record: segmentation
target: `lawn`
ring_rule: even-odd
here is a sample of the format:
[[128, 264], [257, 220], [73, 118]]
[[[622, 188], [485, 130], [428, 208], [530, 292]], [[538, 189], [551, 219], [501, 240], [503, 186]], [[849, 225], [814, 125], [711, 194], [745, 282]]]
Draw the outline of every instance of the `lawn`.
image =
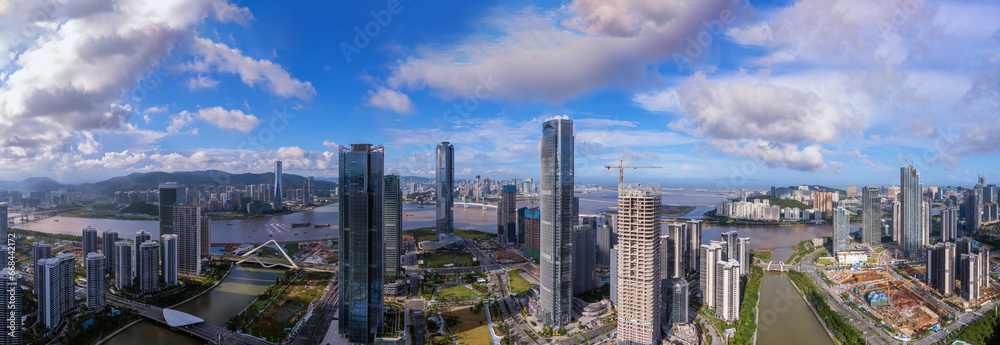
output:
[[457, 267], [479, 266], [478, 261], [473, 261], [473, 254], [466, 252], [450, 251], [448, 252], [438, 252], [422, 254], [418, 257], [425, 262], [421, 267], [426, 268], [440, 268], [447, 264], [453, 264]]
[[[485, 312], [484, 308], [466, 307], [467, 308], [453, 309], [440, 313], [447, 319], [455, 320], [455, 322], [447, 322], [449, 330], [456, 336], [459, 344], [466, 345], [489, 345], [493, 343], [487, 325]], [[479, 312], [473, 312], [474, 308]]]
[[[305, 272], [289, 284], [288, 279], [297, 275], [295, 271], [289, 271], [273, 285], [253, 303], [254, 308], [250, 308], [242, 314], [235, 318], [245, 328], [243, 332], [273, 340], [283, 340], [289, 333], [284, 329], [293, 325], [304, 315], [309, 304], [315, 301], [320, 295], [329, 282], [332, 274], [327, 272]], [[249, 326], [245, 323], [249, 321]]]
[[768, 262], [771, 261], [772, 254], [773, 254], [771, 250], [757, 250], [751, 252], [752, 257], [758, 258], [760, 260], [764, 262]]
[[454, 231], [455, 235], [461, 238], [466, 239], [476, 239], [493, 238], [497, 236], [497, 233], [484, 232], [475, 230], [455, 229]]
[[[435, 228], [431, 227], [421, 228], [403, 231], [403, 235], [412, 235], [416, 242], [436, 240], [436, 235]], [[459, 237], [465, 239], [475, 239], [492, 238], [497, 236], [495, 233], [485, 232], [474, 230], [458, 229], [454, 229], [454, 234]]]
[[518, 294], [527, 291], [531, 287], [536, 285], [531, 284], [524, 278], [519, 274], [523, 269], [518, 268], [507, 273], [509, 280], [509, 288], [511, 294]]
[[876, 253], [880, 253], [884, 251], [885, 250], [887, 249], [883, 247], [878, 247], [880, 248], [876, 248], [875, 251]]
[[437, 296], [437, 300], [441, 301], [460, 300], [473, 299], [480, 296], [474, 291], [464, 286], [456, 285], [457, 286], [452, 286], [441, 289]]

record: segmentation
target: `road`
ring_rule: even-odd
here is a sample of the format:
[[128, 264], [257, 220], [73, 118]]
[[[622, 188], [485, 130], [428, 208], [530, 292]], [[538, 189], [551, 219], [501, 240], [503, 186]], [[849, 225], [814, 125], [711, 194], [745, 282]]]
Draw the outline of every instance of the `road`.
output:
[[296, 337], [286, 344], [293, 345], [313, 345], [320, 344], [329, 328], [329, 324], [333, 321], [337, 313], [336, 304], [339, 299], [338, 286], [335, 282], [319, 300], [309, 319], [302, 323]]
[[[234, 333], [219, 326], [205, 322], [200, 322], [187, 326], [174, 328], [174, 329], [185, 332], [202, 339], [221, 344], [239, 344], [262, 345], [269, 345], [267, 343], [255, 338], [244, 335]], [[167, 325], [163, 316], [163, 308], [148, 305], [132, 301], [126, 300], [116, 296], [108, 295], [106, 301], [110, 304], [122, 308], [130, 309], [142, 316], [162, 324]]]

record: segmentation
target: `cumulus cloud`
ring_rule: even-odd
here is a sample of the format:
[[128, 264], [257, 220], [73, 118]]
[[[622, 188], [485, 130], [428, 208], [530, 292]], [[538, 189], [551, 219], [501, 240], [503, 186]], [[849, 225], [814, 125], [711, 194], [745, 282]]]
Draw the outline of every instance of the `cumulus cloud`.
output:
[[206, 76], [199, 75], [195, 77], [189, 78], [187, 85], [190, 90], [195, 91], [206, 89], [213, 89], [217, 87], [219, 83], [219, 81]]
[[[240, 110], [229, 110], [219, 107], [208, 108], [200, 109], [196, 112], [192, 113], [187, 111], [183, 111], [171, 116], [168, 128], [168, 133], [180, 133], [197, 119], [203, 120], [224, 129], [233, 129], [243, 132], [248, 132], [254, 129], [260, 124], [260, 120], [252, 114], [248, 114], [244, 113]], [[195, 132], [190, 134], [197, 134]]]
[[399, 114], [410, 114], [415, 112], [415, 107], [412, 101], [406, 94], [390, 89], [383, 87], [379, 87], [376, 91], [368, 90], [368, 96], [367, 105], [372, 107], [389, 110]]
[[239, 49], [232, 48], [222, 43], [218, 43], [204, 38], [194, 38], [194, 48], [202, 59], [181, 66], [180, 69], [201, 72], [209, 71], [213, 69], [220, 72], [238, 74], [243, 82], [251, 87], [261, 84], [273, 94], [284, 97], [294, 97], [305, 100], [311, 99], [316, 92], [310, 82], [302, 81], [292, 77], [283, 67], [269, 60], [257, 60], [243, 55]]
[[562, 27], [552, 26], [551, 19], [555, 14], [530, 11], [497, 14], [482, 20], [496, 32], [502, 32], [499, 36], [472, 36], [455, 45], [422, 49], [415, 55], [402, 59], [394, 66], [387, 82], [394, 89], [430, 89], [443, 98], [470, 96], [525, 100], [562, 101], [603, 87], [630, 86], [645, 82], [651, 78], [648, 68], [665, 60], [670, 61], [672, 53], [681, 51], [687, 43], [684, 39], [706, 31], [704, 22], [717, 21], [722, 13], [742, 13], [735, 3], [729, 0], [697, 1], [650, 1], [637, 2], [615, 1], [611, 2], [575, 1], [564, 11], [570, 15]]
[[821, 152], [821, 146], [816, 144], [810, 145], [799, 149], [796, 145], [772, 142], [761, 140], [723, 140], [709, 140], [711, 144], [722, 152], [733, 156], [761, 161], [771, 166], [779, 166], [796, 170], [815, 171], [826, 169], [827, 165]]

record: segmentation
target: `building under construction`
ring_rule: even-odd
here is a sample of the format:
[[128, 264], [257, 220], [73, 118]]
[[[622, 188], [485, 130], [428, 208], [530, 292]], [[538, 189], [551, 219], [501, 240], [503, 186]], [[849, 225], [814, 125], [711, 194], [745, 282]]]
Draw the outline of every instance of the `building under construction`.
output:
[[847, 270], [828, 273], [829, 278], [836, 283], [839, 290], [848, 294], [851, 298], [851, 302], [861, 306], [890, 327], [900, 336], [904, 338], [911, 338], [922, 333], [928, 329], [935, 329], [952, 316], [947, 311], [940, 308], [935, 301], [929, 301], [923, 298], [921, 292], [922, 288], [915, 279], [901, 280], [890, 274], [884, 269], [869, 269], [867, 270]]

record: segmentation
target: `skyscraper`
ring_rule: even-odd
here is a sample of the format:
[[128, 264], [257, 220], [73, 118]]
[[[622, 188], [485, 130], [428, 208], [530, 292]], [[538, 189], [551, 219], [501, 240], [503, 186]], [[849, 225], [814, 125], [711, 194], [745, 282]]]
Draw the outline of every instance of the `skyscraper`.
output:
[[954, 274], [956, 254], [956, 247], [954, 243], [939, 243], [926, 249], [926, 256], [927, 254], [925, 281], [928, 285], [935, 288], [944, 296], [946, 296], [953, 293], [956, 278]]
[[618, 220], [619, 248], [617, 264], [618, 322], [618, 344], [651, 345], [660, 343], [660, 331], [662, 316], [662, 291], [660, 252], [660, 221], [661, 203], [660, 186], [655, 184], [642, 185], [638, 184], [626, 184], [619, 187], [619, 216]]
[[304, 179], [303, 203], [307, 205], [314, 203], [314, 176], [310, 176]]
[[146, 230], [141, 230], [136, 233], [134, 243], [137, 247], [143, 243], [152, 239], [151, 235], [150, 233], [145, 231]]
[[447, 142], [443, 142], [436, 148], [436, 188], [435, 192], [436, 212], [436, 233], [438, 241], [442, 241], [447, 235], [453, 234], [453, 198], [454, 187], [453, 183], [454, 175], [454, 146]]
[[38, 306], [39, 320], [49, 329], [55, 328], [62, 320], [62, 315], [75, 308], [74, 288], [75, 264], [74, 255], [69, 253], [62, 253], [53, 258], [41, 260], [42, 278], [38, 282], [40, 293], [38, 297]]
[[159, 289], [159, 244], [150, 240], [140, 244], [136, 254], [136, 275], [139, 280], [140, 290], [144, 292], [154, 291]]
[[174, 233], [173, 227], [172, 208], [175, 204], [182, 204], [186, 203], [186, 189], [183, 184], [176, 182], [168, 182], [159, 184], [159, 219], [160, 235]]
[[402, 246], [401, 234], [402, 232], [402, 192], [400, 188], [400, 180], [398, 175], [384, 175], [384, 221], [383, 232], [384, 234], [385, 272], [387, 276], [396, 276], [400, 274], [400, 262]]
[[576, 293], [582, 293], [596, 288], [596, 230], [589, 225], [578, 225], [573, 227], [573, 263], [574, 267], [573, 278], [573, 291]]
[[737, 249], [738, 233], [735, 231], [729, 231], [721, 234], [721, 239], [724, 250], [722, 260], [725, 261], [732, 259], [738, 260]]
[[671, 284], [669, 286], [670, 295], [669, 314], [669, 322], [674, 325], [688, 323], [689, 297], [689, 284], [684, 278], [676, 278], [671, 280]]
[[8, 237], [9, 225], [8, 220], [8, 202], [0, 202], [0, 234], [0, 238], [7, 239]]
[[[845, 252], [849, 249], [849, 223], [850, 221], [848, 213], [844, 207], [838, 207], [834, 210], [833, 217], [834, 226], [833, 241], [833, 247], [834, 255], [838, 255]], [[863, 191], [864, 194], [868, 192], [867, 186]], [[863, 236], [869, 234], [863, 232]], [[866, 243], [872, 244], [866, 240]], [[867, 222], [865, 222], [865, 226], [867, 226]], [[863, 231], [871, 231], [871, 229]]]
[[523, 246], [523, 251], [525, 256], [533, 258], [540, 258], [540, 218], [541, 216], [538, 207], [533, 208], [520, 208], [521, 215], [518, 216], [523, 219], [524, 223], [523, 230], [525, 238]]
[[501, 198], [498, 204], [497, 211], [497, 219], [498, 237], [501, 242], [512, 243], [517, 243], [516, 220], [516, 213], [517, 209], [516, 202], [516, 194], [517, 190], [515, 185], [504, 185], [501, 190]]
[[862, 191], [862, 242], [866, 243], [870, 246], [875, 246], [881, 244], [881, 234], [882, 230], [881, 221], [882, 214], [881, 207], [881, 201], [877, 186], [866, 186]]
[[892, 216], [893, 221], [892, 232], [892, 240], [898, 244], [902, 244], [902, 204], [900, 200], [893, 200], [893, 212]]
[[981, 184], [976, 186], [977, 188], [965, 191], [965, 210], [966, 230], [971, 231], [978, 230], [982, 222], [982, 203]]
[[915, 256], [920, 252], [922, 243], [922, 229], [921, 208], [922, 196], [919, 179], [919, 175], [915, 169], [911, 167], [901, 167], [901, 183], [900, 185], [901, 191], [902, 231], [903, 241], [901, 244], [907, 258]]
[[743, 277], [749, 274], [752, 262], [749, 245], [750, 239], [749, 237], [741, 237], [737, 239], [737, 243], [736, 258], [740, 264], [740, 273]]
[[4, 303], [0, 303], [0, 313], [5, 319], [4, 324], [3, 337], [0, 337], [0, 345], [18, 345], [22, 344], [22, 291], [20, 287], [22, 282], [22, 277], [16, 270], [9, 268], [3, 268], [0, 272], [0, 287], [4, 292]]
[[200, 247], [200, 258], [211, 258], [211, 244], [212, 246], [211, 237], [212, 230], [211, 225], [211, 217], [203, 213], [199, 217], [200, 228], [199, 231], [199, 239], [198, 244]]
[[36, 296], [40, 296], [39, 283], [42, 279], [43, 267], [41, 260], [47, 259], [51, 257], [51, 246], [43, 241], [40, 241], [33, 244], [33, 281], [34, 282], [33, 292]]
[[696, 272], [700, 271], [700, 249], [702, 238], [702, 225], [701, 220], [689, 220], [686, 225], [687, 227], [687, 238], [688, 242], [685, 249], [688, 255], [687, 264], [688, 262], [688, 270]]
[[942, 242], [954, 242], [957, 237], [958, 231], [958, 208], [954, 206], [947, 206], [941, 212], [942, 234]]
[[610, 263], [611, 234], [611, 228], [607, 225], [599, 225], [597, 232], [597, 265], [604, 267], [609, 267]]
[[338, 307], [339, 319], [339, 333], [345, 335], [351, 343], [373, 344], [376, 336], [382, 328], [384, 255], [381, 243], [383, 236], [383, 215], [384, 151], [381, 145], [374, 147], [370, 144], [352, 144], [350, 149], [341, 146], [339, 154], [339, 247], [340, 303]]
[[572, 314], [572, 226], [578, 221], [573, 212], [574, 204], [574, 145], [573, 122], [565, 117], [544, 121], [540, 148], [541, 156], [541, 197], [540, 266], [540, 292], [539, 305], [540, 319], [543, 324], [558, 328], [571, 322]]
[[118, 241], [116, 244], [115, 256], [116, 256], [115, 281], [117, 289], [122, 289], [133, 285], [133, 246], [130, 242], [124, 241]]
[[[202, 247], [200, 244], [202, 238], [201, 227], [201, 208], [194, 205], [175, 205], [173, 208], [173, 224], [178, 243], [178, 273], [182, 275], [197, 276], [201, 274], [201, 251]], [[137, 277], [138, 275], [139, 263], [136, 261]]]
[[282, 161], [276, 161], [275, 166], [275, 170], [274, 195], [272, 199], [272, 206], [274, 210], [283, 210], [283, 201], [282, 174]]
[[86, 257], [87, 295], [87, 299], [86, 303], [89, 310], [102, 310], [105, 306], [105, 272], [106, 259], [105, 255], [98, 253], [89, 253]]
[[740, 297], [740, 264], [737, 260], [730, 259], [729, 261], [717, 261], [715, 289], [716, 316], [720, 319], [727, 322], [732, 322], [739, 319]]
[[88, 253], [96, 252], [98, 251], [97, 240], [97, 229], [89, 226], [84, 228], [82, 232], [82, 254], [85, 258]]
[[610, 299], [613, 306], [617, 309], [618, 305], [618, 249], [619, 249], [618, 245], [614, 245], [609, 251], [610, 271], [609, 284], [610, 282]]
[[701, 289], [702, 303], [706, 306], [712, 308], [716, 307], [716, 274], [717, 262], [722, 261], [723, 251], [722, 242], [717, 241], [713, 241], [708, 244], [701, 245], [701, 268], [700, 272], [699, 285]]
[[[683, 278], [686, 274], [687, 265], [686, 261], [688, 257], [684, 250], [687, 241], [686, 237], [687, 231], [685, 224], [681, 223], [671, 223], [666, 225], [668, 226], [668, 234], [671, 240], [668, 243], [672, 246], [667, 249], [661, 248], [661, 250], [667, 250], [670, 252], [669, 257], [673, 260], [670, 262], [661, 262], [661, 267], [667, 271], [669, 276], [666, 278]], [[661, 240], [661, 245], [664, 243]]]
[[178, 284], [178, 244], [179, 246], [178, 236], [174, 234], [169, 234], [161, 236], [160, 251], [161, 260], [160, 271], [165, 286], [170, 286]]
[[115, 246], [119, 239], [117, 232], [109, 230], [102, 232], [102, 252], [105, 256], [106, 260], [105, 267], [108, 273], [114, 274], [115, 270], [116, 256]]

